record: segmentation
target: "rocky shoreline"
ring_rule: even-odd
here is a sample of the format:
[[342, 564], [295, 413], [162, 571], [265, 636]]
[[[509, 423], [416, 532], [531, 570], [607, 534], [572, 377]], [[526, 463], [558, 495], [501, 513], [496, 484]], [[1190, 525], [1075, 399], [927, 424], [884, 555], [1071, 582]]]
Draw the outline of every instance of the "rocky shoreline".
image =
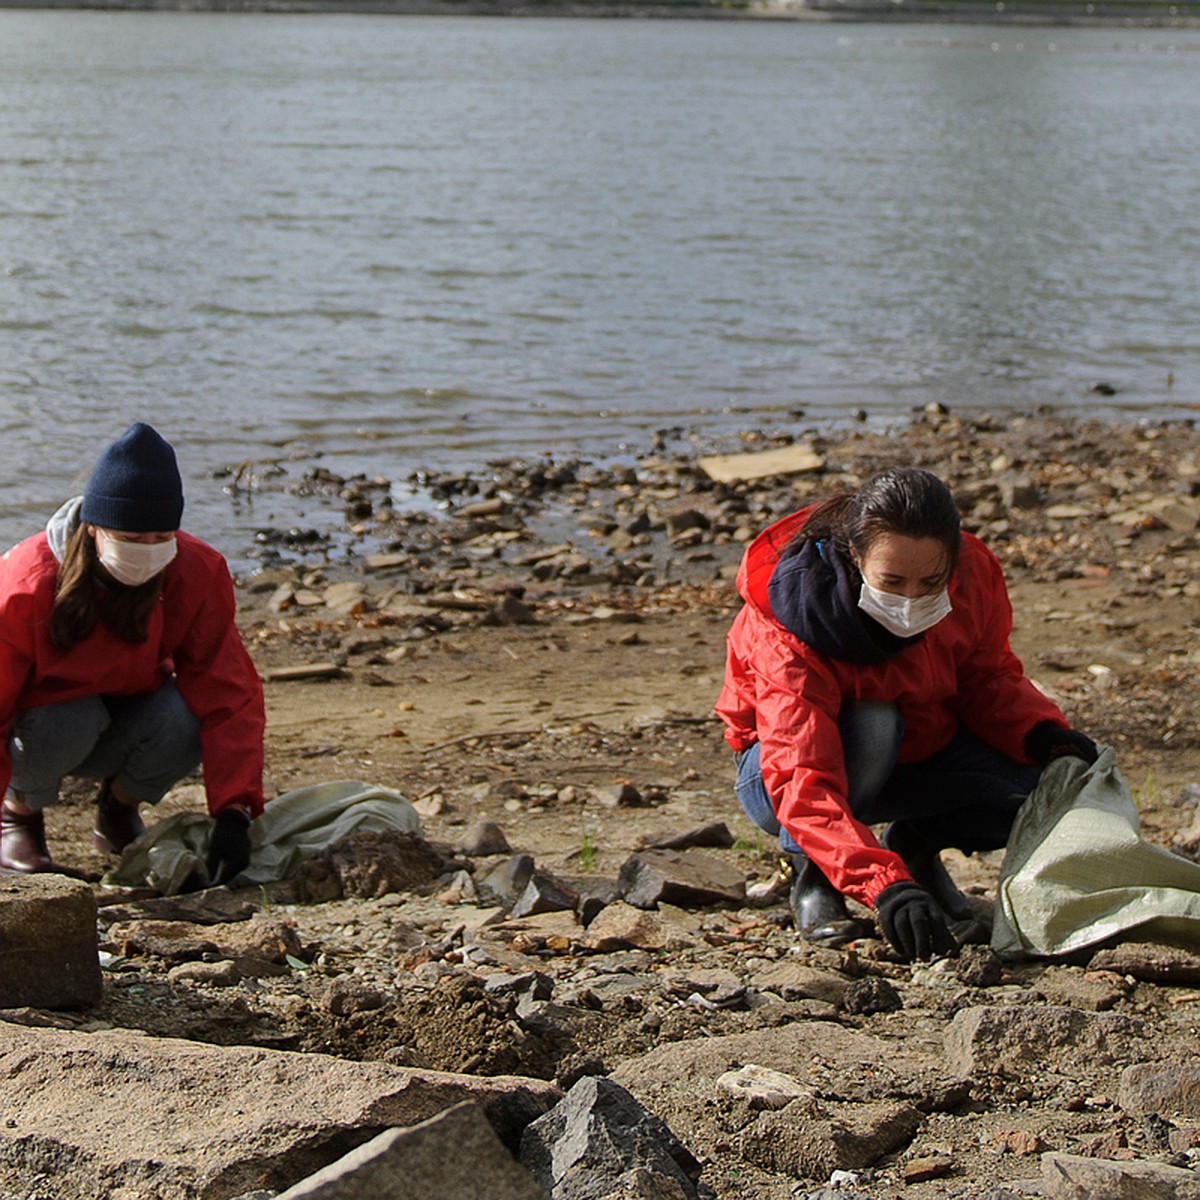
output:
[[[899, 964], [877, 937], [834, 952], [795, 940], [772, 849], [735, 810], [728, 757], [710, 709], [722, 677], [722, 637], [738, 605], [732, 579], [746, 541], [772, 518], [893, 462], [925, 466], [950, 480], [969, 526], [999, 554], [1012, 585], [1016, 651], [1082, 730], [1115, 748], [1140, 804], [1144, 837], [1194, 859], [1200, 854], [1196, 599], [1200, 596], [1200, 436], [1190, 423], [1103, 423], [1039, 412], [998, 417], [928, 410], [902, 430], [769, 440], [749, 433], [736, 459], [656, 446], [628, 467], [541, 458], [415, 478], [423, 503], [412, 508], [382, 480], [335, 477], [317, 467], [253, 483], [324, 497], [332, 529], [265, 532], [258, 569], [241, 581], [241, 624], [267, 685], [271, 792], [332, 779], [364, 779], [398, 790], [415, 804], [425, 837], [357, 835], [278, 885], [173, 898], [101, 888], [104, 861], [89, 847], [90, 796], [73, 791], [48, 820], [55, 854], [97, 897], [105, 967], [102, 998], [81, 1008], [7, 1005], [0, 1048], [0, 1196], [5, 1200], [224, 1200], [273, 1197], [357, 1143], [470, 1098], [554, 1200], [615, 1198], [1042, 1197], [1193, 1194], [1200, 1186], [1200, 1115], [1194, 1069], [1200, 955], [1190, 948], [1121, 944], [1063, 962], [1002, 962], [983, 946], [931, 964]], [[557, 1137], [600, 1138], [625, 1095], [668, 1128], [637, 1148], [638, 1175], [617, 1146], [570, 1181], [539, 1174]], [[989, 914], [1000, 857], [946, 857], [981, 915]], [[160, 817], [200, 807], [198, 782], [166, 799]]]

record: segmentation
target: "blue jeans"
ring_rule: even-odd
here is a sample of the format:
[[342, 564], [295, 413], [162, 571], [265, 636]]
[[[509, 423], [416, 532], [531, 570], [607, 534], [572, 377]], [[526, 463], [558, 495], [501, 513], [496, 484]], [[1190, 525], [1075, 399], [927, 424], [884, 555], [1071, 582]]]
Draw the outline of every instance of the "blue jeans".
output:
[[10, 730], [8, 747], [12, 763], [11, 788], [28, 808], [41, 809], [57, 801], [62, 780], [66, 775], [116, 781], [128, 796], [141, 802], [157, 803], [171, 786], [195, 770], [201, 761], [200, 726], [173, 683], [170, 679], [158, 691], [127, 696], [94, 696], [21, 711]]
[[[870, 701], [847, 705], [838, 718], [848, 781], [847, 801], [853, 815], [866, 825], [901, 821], [916, 840], [938, 850], [955, 847], [967, 853], [1004, 847], [1017, 811], [1040, 777], [1040, 768], [1012, 761], [961, 726], [947, 747], [919, 763], [897, 764], [897, 758], [904, 730], [898, 709], [891, 703]], [[762, 831], [779, 837], [781, 849], [790, 855], [801, 851], [794, 838], [780, 826], [762, 779], [758, 743], [737, 756], [736, 796], [746, 816]]]

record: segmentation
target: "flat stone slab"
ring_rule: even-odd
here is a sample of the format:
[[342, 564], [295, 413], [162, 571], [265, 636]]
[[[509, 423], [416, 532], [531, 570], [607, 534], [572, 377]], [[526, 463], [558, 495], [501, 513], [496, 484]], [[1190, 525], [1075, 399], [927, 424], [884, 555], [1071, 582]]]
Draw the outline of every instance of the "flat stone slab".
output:
[[1029, 1005], [1016, 1007], [982, 1006], [959, 1011], [948, 1027], [944, 1038], [946, 1065], [964, 1079], [978, 1072], [988, 1073], [1000, 1065], [1009, 1067], [1035, 1064], [1042, 1068], [1066, 1067], [1086, 1055], [1094, 1064], [1143, 1057], [1141, 1040], [1147, 1030], [1143, 1023], [1119, 1014], [1085, 1012], [1066, 1007]]
[[619, 886], [624, 899], [637, 908], [650, 908], [663, 903], [686, 907], [703, 907], [720, 904], [742, 904], [745, 899], [745, 878], [740, 868], [698, 851], [646, 850], [634, 854], [623, 864], [619, 877]]
[[0, 875], [0, 1008], [33, 1007], [49, 1009], [83, 1007], [98, 1001], [102, 993], [97, 934], [97, 908], [92, 890], [84, 883], [55, 874], [13, 875]]
[[1138, 1161], [1113, 1161], [1050, 1152], [1042, 1156], [1043, 1195], [1049, 1200], [1194, 1200], [1200, 1200], [1200, 1177], [1193, 1171], [1161, 1163]]
[[463, 1103], [412, 1127], [389, 1130], [279, 1195], [274, 1200], [432, 1200], [449, 1197], [455, 1200], [549, 1200], [548, 1196], [500, 1142], [480, 1109], [475, 1104]]
[[282, 1191], [387, 1129], [415, 1125], [467, 1099], [476, 1102], [503, 1141], [515, 1149], [526, 1126], [558, 1102], [562, 1093], [544, 1081], [509, 1076], [477, 1077], [251, 1047], [222, 1047], [120, 1031], [87, 1034], [0, 1024], [0, 1088], [6, 1120], [0, 1124], [0, 1161], [13, 1168], [52, 1177], [55, 1200], [92, 1200], [128, 1189], [140, 1200], [219, 1200], [262, 1189]]
[[1126, 1112], [1143, 1116], [1155, 1113], [1168, 1118], [1181, 1118], [1194, 1120], [1200, 1117], [1200, 1067], [1192, 1063], [1145, 1062], [1131, 1065], [1122, 1070], [1117, 1097], [1120, 1107]]
[[810, 1062], [814, 1057], [867, 1064], [886, 1063], [915, 1070], [935, 1064], [925, 1057], [898, 1051], [894, 1044], [828, 1021], [805, 1021], [767, 1030], [665, 1043], [636, 1058], [621, 1063], [609, 1076], [638, 1095], [652, 1095], [669, 1088], [680, 1088], [700, 1103], [715, 1094], [718, 1077], [747, 1063], [786, 1073], [796, 1071], [796, 1064]]

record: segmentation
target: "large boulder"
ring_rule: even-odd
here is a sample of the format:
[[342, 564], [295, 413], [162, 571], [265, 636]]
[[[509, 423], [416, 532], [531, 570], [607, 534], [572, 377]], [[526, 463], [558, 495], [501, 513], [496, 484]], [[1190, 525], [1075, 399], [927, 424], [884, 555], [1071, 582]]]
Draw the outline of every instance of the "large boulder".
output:
[[89, 1200], [127, 1188], [141, 1200], [224, 1200], [255, 1189], [288, 1187], [389, 1128], [415, 1125], [464, 1100], [475, 1101], [505, 1144], [515, 1148], [526, 1125], [551, 1108], [562, 1095], [551, 1083], [509, 1076], [477, 1077], [251, 1047], [222, 1047], [119, 1031], [90, 1034], [4, 1024], [0, 1028], [0, 1078], [7, 1119], [0, 1128], [0, 1163], [51, 1177], [57, 1200]]

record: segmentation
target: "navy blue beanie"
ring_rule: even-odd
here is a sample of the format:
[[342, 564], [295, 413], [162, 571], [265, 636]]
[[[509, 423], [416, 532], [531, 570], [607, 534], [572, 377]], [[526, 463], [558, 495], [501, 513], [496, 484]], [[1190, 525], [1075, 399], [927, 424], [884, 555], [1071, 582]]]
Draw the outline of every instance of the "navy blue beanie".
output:
[[80, 512], [80, 521], [109, 530], [140, 533], [178, 530], [184, 505], [182, 483], [173, 447], [149, 424], [135, 422], [101, 454], [87, 483]]

